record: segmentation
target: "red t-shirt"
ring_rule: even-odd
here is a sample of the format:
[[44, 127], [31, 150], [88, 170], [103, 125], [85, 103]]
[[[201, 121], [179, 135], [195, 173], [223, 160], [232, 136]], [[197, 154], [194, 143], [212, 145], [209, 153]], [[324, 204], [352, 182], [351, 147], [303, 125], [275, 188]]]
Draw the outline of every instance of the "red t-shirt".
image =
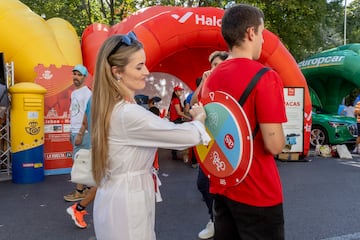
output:
[[182, 104], [181, 106], [180, 99], [176, 97], [172, 99], [170, 104], [169, 115], [170, 122], [171, 120], [172, 122], [179, 118], [183, 117], [181, 116], [177, 113], [177, 112], [175, 108], [176, 107], [174, 106], [178, 104], [182, 110]]
[[[271, 206], [282, 203], [283, 199], [281, 182], [276, 163], [272, 154], [265, 150], [262, 134], [259, 130], [253, 142], [253, 158], [251, 167], [245, 179], [239, 184], [235, 186], [224, 186], [211, 182], [210, 187], [210, 192], [216, 194], [221, 194], [235, 201], [254, 206], [262, 207]], [[270, 70], [263, 75], [245, 102], [243, 108], [249, 120], [250, 125], [253, 131], [258, 123], [282, 123], [287, 121], [285, 110], [284, 96], [283, 91], [283, 84], [278, 74], [274, 71]], [[233, 58], [225, 61], [214, 70], [204, 84], [201, 94], [203, 97], [210, 92], [218, 90], [226, 92], [238, 100], [254, 75], [264, 66], [258, 62], [242, 58]]]

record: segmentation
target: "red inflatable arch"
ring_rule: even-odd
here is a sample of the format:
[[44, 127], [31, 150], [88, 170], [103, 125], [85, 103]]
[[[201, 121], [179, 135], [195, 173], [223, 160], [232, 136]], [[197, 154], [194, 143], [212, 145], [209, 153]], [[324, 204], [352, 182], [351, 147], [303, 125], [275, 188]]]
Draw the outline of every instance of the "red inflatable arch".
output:
[[[227, 48], [221, 34], [221, 21], [224, 11], [223, 9], [209, 7], [199, 8], [190, 8], [157, 6], [144, 9], [137, 12], [116, 25], [110, 27], [102, 24], [93, 24], [86, 28], [82, 37], [82, 50], [84, 63], [88, 68], [90, 73], [93, 74], [97, 52], [103, 41], [109, 36], [113, 34], [126, 33], [131, 30], [135, 32], [141, 42], [143, 42], [147, 58], [147, 65], [150, 72], [164, 72], [175, 76], [187, 84], [190, 88], [195, 89], [195, 79], [209, 68], [208, 58], [209, 54], [215, 50], [226, 50]], [[309, 147], [311, 124], [311, 101], [306, 81], [293, 57], [284, 46], [276, 35], [265, 29], [264, 34], [264, 39], [263, 50], [259, 61], [271, 67], [278, 72], [282, 79], [285, 87], [300, 87], [304, 88], [305, 95], [304, 104], [304, 147], [303, 156], [307, 155]]]

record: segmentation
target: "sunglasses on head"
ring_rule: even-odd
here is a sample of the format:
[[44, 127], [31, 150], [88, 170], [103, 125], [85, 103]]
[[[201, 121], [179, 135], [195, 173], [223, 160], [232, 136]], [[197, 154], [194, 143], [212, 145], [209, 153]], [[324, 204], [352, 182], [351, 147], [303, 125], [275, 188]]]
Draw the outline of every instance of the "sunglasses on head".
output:
[[132, 31], [127, 34], [128, 35], [123, 35], [121, 39], [116, 45], [113, 49], [109, 54], [108, 56], [110, 56], [116, 52], [122, 45], [130, 46], [133, 42], [137, 41], [137, 38], [134, 32]]

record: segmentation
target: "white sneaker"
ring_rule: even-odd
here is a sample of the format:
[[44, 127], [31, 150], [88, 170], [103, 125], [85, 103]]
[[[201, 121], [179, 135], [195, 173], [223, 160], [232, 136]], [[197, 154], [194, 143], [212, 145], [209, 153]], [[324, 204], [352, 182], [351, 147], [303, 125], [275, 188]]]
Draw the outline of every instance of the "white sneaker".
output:
[[199, 238], [202, 239], [208, 239], [213, 237], [214, 235], [214, 223], [211, 219], [207, 224], [205, 228], [205, 229], [202, 230], [198, 235]]
[[358, 146], [357, 144], [352, 152], [354, 154], [359, 154], [359, 146], [360, 148], [359, 143]]

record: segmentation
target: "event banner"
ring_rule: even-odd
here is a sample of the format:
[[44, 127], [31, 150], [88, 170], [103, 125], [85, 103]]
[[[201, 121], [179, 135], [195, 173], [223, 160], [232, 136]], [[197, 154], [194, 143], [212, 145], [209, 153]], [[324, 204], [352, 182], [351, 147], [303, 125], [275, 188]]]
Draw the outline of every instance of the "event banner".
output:
[[[42, 65], [38, 65], [35, 69], [37, 76], [34, 82], [44, 87], [47, 91], [44, 100], [44, 132], [45, 136], [44, 149], [44, 165], [45, 175], [64, 174], [70, 172], [72, 165], [72, 145], [70, 141], [70, 110], [71, 93], [74, 89], [72, 78], [72, 72], [73, 66], [65, 66], [57, 67], [53, 65], [46, 67]], [[90, 87], [92, 78], [89, 75], [86, 80], [86, 84]]]
[[287, 87], [289, 88], [284, 88], [284, 95], [286, 111], [287, 118], [288, 122], [283, 124], [284, 133], [286, 138], [286, 144], [284, 152], [303, 152], [304, 142], [304, 123], [303, 119], [304, 113], [304, 88]]

